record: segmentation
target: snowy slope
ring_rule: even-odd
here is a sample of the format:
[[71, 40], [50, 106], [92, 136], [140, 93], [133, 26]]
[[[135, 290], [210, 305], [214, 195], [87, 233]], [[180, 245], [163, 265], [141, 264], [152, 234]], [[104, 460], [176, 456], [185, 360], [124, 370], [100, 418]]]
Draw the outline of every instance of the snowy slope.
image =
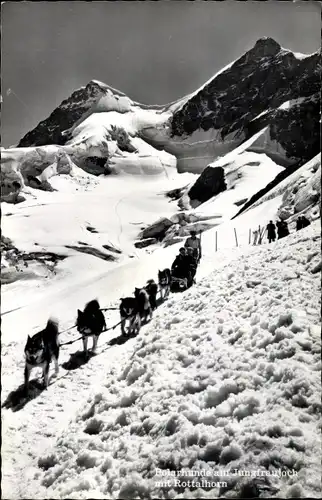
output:
[[[317, 53], [306, 57], [284, 50], [273, 39], [261, 39], [245, 54], [228, 65], [196, 91], [166, 106], [144, 106], [96, 79], [76, 91], [19, 142], [19, 147], [1, 150], [2, 224], [2, 279], [7, 283], [2, 290], [2, 390], [3, 394], [2, 489], [5, 498], [194, 498], [265, 496], [318, 498], [322, 488], [318, 476], [319, 354], [319, 314], [320, 275], [310, 273], [320, 260], [320, 228], [319, 211], [321, 168], [318, 152], [318, 92], [320, 60]], [[98, 355], [84, 363], [79, 342], [61, 347], [60, 373], [45, 392], [35, 378], [30, 400], [22, 396], [25, 337], [41, 329], [50, 315], [59, 318], [62, 343], [78, 337], [73, 327], [78, 309], [97, 296], [102, 307], [118, 306], [120, 299], [157, 276], [158, 269], [170, 266], [190, 228], [205, 229], [217, 226], [202, 234], [202, 258], [195, 287], [182, 295], [173, 295], [159, 307], [151, 323], [143, 327], [138, 337], [123, 341], [118, 327], [100, 338]], [[251, 481], [229, 473], [226, 486], [201, 487], [173, 485], [157, 484], [156, 469], [175, 471], [207, 469], [215, 474], [219, 470], [265, 470], [271, 473], [267, 480]], [[310, 227], [270, 246], [254, 247], [249, 244], [251, 231], [280, 216], [293, 224], [298, 213], [306, 213], [313, 222]], [[188, 193], [206, 166], [222, 169], [226, 188], [213, 197], [189, 199]], [[172, 226], [147, 248], [136, 248], [137, 239], [155, 225], [164, 230], [163, 221]], [[288, 167], [300, 169], [272, 189], [270, 183], [278, 176], [286, 175]], [[233, 221], [237, 211], [261, 192], [265, 195]], [[108, 327], [120, 321], [117, 310], [105, 313]], [[171, 191], [184, 192], [178, 204], [165, 194]], [[280, 470], [294, 470], [293, 476], [271, 474]]]
[[[247, 152], [235, 155], [229, 159], [225, 157], [209, 165], [212, 167], [223, 166], [226, 185], [226, 190], [213, 197], [204, 203], [198, 205], [198, 213], [206, 213], [204, 214], [216, 213], [222, 215], [222, 220], [226, 220], [232, 217], [238, 212], [240, 204], [244, 204], [251, 196], [269, 183], [280, 172], [285, 169], [274, 162], [264, 154], [259, 154]], [[193, 199], [189, 203], [196, 205]]]
[[[46, 280], [52, 286], [57, 274], [59, 279], [64, 278], [76, 279], [79, 273], [79, 267], [88, 266], [96, 274], [126, 262], [130, 258], [138, 259], [140, 255], [145, 255], [147, 251], [136, 249], [134, 245], [141, 228], [153, 222], [160, 216], [172, 216], [178, 209], [163, 193], [168, 189], [180, 186], [183, 179], [189, 177], [188, 173], [182, 177], [165, 167], [155, 170], [149, 162], [142, 176], [142, 169], [136, 170], [133, 165], [119, 176], [95, 177], [74, 166], [70, 175], [60, 175], [51, 178], [51, 185], [58, 191], [49, 192], [26, 188], [29, 192], [25, 202], [15, 205], [2, 203], [2, 234], [13, 241], [14, 245], [22, 252], [50, 252], [57, 256], [66, 257], [55, 267], [55, 275], [50, 274], [47, 279], [41, 279], [38, 285], [45, 286]], [[16, 277], [24, 280], [24, 271]]]
[[[143, 285], [147, 277], [155, 277], [158, 267], [169, 265], [178, 248], [160, 249], [142, 261], [135, 261], [91, 279], [89, 268], [73, 286], [64, 279], [38, 296], [36, 289], [28, 288], [34, 299], [20, 309], [3, 316], [3, 357], [2, 370], [3, 400], [17, 409], [3, 409], [3, 493], [5, 498], [134, 498], [141, 496], [184, 498], [216, 497], [226, 489], [173, 486], [174, 478], [157, 476], [155, 471], [203, 470], [214, 471], [207, 479], [213, 481], [226, 481], [230, 492], [240, 490], [246, 479], [227, 472], [232, 470], [269, 471], [267, 488], [269, 497], [276, 492], [278, 497], [303, 496], [319, 497], [321, 488], [318, 456], [320, 447], [318, 426], [320, 404], [319, 319], [320, 276], [310, 273], [320, 255], [320, 227], [318, 223], [271, 246], [254, 247], [246, 245], [249, 220], [256, 224], [276, 211], [278, 198], [242, 215], [234, 224], [240, 237], [240, 247], [233, 248], [233, 227], [230, 222], [219, 227], [219, 253], [214, 250], [214, 230], [203, 235], [203, 258], [195, 287], [183, 295], [174, 295], [158, 309], [152, 322], [142, 329], [139, 336], [123, 344], [108, 346], [108, 341], [119, 334], [117, 330], [100, 338], [99, 354], [83, 366], [74, 352], [81, 347], [77, 344], [62, 348], [60, 375], [44, 393], [36, 384], [32, 400], [26, 403], [21, 397], [23, 362], [22, 353], [27, 331], [37, 331], [51, 312], [60, 318], [62, 329], [72, 325], [77, 307], [96, 295], [103, 305], [113, 304], [124, 293], [131, 293], [135, 285]], [[116, 313], [108, 312], [107, 321], [111, 326], [118, 321]], [[76, 337], [74, 332], [62, 334], [65, 340]], [[156, 484], [163, 479], [170, 480], [171, 486]], [[260, 479], [256, 487], [261, 491], [264, 486]], [[215, 476], [221, 471], [226, 471], [226, 477]]]

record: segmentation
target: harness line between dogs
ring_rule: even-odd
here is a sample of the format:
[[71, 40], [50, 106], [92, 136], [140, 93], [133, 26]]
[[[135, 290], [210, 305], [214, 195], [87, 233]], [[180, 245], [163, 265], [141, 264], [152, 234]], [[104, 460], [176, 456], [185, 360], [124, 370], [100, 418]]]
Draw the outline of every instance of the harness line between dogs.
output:
[[76, 324], [60, 332], [59, 331], [59, 335], [68, 331], [76, 327], [77, 325]]
[[[128, 317], [123, 319], [114, 325], [110, 327], [103, 330], [102, 333], [115, 329], [118, 326], [127, 320], [135, 316], [136, 315], [132, 315]], [[70, 345], [83, 338], [82, 336], [79, 337], [70, 341], [65, 342], [60, 344], [60, 347], [66, 345]], [[70, 329], [73, 328], [72, 326]], [[74, 327], [76, 326], [75, 324]], [[62, 333], [64, 332], [59, 332]]]
[[[116, 323], [116, 324], [102, 331], [102, 333], [112, 330], [116, 329], [115, 328], [131, 318], [135, 317], [136, 314], [133, 314], [129, 316]], [[74, 339], [60, 344], [60, 347], [67, 345], [70, 345], [80, 340], [82, 340], [83, 336], [81, 336]], [[69, 331], [78, 326], [75, 324], [70, 327], [58, 333], [60, 335]], [[118, 310], [118, 307], [108, 307], [104, 308], [100, 308], [101, 311], [116, 310]], [[162, 296], [160, 287], [157, 292], [157, 296], [159, 293], [161, 298]]]

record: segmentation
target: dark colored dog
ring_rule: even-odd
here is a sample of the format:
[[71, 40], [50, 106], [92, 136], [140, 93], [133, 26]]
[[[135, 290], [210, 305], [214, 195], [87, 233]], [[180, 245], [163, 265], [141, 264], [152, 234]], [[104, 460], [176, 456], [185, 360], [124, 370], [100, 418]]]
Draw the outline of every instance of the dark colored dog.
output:
[[143, 288], [142, 289], [136, 288], [134, 294], [138, 304], [138, 308], [141, 319], [147, 322], [149, 316], [151, 320], [152, 318], [152, 309], [147, 291]]
[[158, 275], [158, 279], [160, 290], [161, 298], [162, 300], [168, 296], [170, 292], [171, 284], [171, 272], [168, 268], [161, 271], [159, 269]]
[[43, 371], [44, 384], [47, 389], [48, 385], [48, 378], [50, 363], [52, 359], [54, 359], [55, 365], [55, 373], [57, 374], [59, 369], [58, 362], [59, 352], [58, 329], [58, 324], [54, 319], [49, 319], [45, 329], [37, 333], [32, 337], [28, 336], [27, 342], [25, 348], [25, 367], [24, 374], [25, 390], [28, 391], [30, 374], [33, 368], [41, 367]]
[[157, 303], [156, 298], [158, 291], [158, 287], [154, 280], [152, 279], [151, 279], [147, 281], [147, 285], [145, 286], [145, 290], [147, 291], [149, 298], [150, 304], [152, 308], [152, 310], [155, 310], [157, 307]]
[[121, 298], [121, 302], [119, 310], [120, 310], [121, 322], [121, 330], [123, 336], [127, 333], [130, 334], [140, 333], [139, 332], [141, 325], [141, 320], [139, 312], [138, 302], [135, 297], [127, 297], [125, 298]]
[[105, 319], [103, 314], [100, 308], [99, 302], [95, 299], [86, 304], [85, 308], [83, 312], [78, 309], [78, 315], [76, 324], [78, 332], [82, 335], [82, 339], [84, 348], [84, 352], [87, 357], [88, 354], [87, 347], [88, 337], [93, 337], [93, 345], [92, 352], [95, 353], [99, 336], [106, 327]]

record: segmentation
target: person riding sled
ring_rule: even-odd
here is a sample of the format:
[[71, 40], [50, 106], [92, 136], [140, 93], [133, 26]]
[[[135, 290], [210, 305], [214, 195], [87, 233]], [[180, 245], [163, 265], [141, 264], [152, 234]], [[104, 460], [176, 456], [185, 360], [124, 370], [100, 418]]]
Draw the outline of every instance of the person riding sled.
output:
[[179, 249], [179, 253], [175, 259], [171, 267], [171, 273], [174, 277], [179, 278], [186, 278], [187, 272], [186, 250], [183, 246]]
[[197, 238], [197, 234], [195, 230], [191, 230], [190, 233], [190, 237], [188, 237], [185, 243], [185, 248], [192, 248], [193, 250], [194, 257], [195, 257], [198, 264], [201, 258], [201, 242], [199, 238]]

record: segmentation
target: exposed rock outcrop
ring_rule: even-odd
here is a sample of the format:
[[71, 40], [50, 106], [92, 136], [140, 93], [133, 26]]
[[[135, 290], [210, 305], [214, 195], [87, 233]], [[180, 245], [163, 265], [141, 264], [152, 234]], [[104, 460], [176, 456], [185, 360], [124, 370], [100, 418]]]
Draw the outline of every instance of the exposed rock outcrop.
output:
[[2, 285], [11, 283], [20, 280], [33, 279], [41, 277], [45, 278], [55, 274], [55, 269], [58, 262], [65, 259], [65, 256], [55, 254], [51, 252], [24, 252], [18, 249], [9, 238], [1, 235], [1, 283]]
[[142, 231], [139, 235], [139, 238], [143, 240], [149, 238], [158, 238], [156, 239], [161, 240], [163, 239], [168, 228], [172, 226], [174, 224], [173, 223], [170, 219], [166, 218], [162, 218], [157, 221], [151, 225], [144, 229]]
[[155, 244], [159, 241], [155, 238], [145, 238], [147, 239], [140, 240], [135, 242], [134, 245], [137, 248], [144, 248], [153, 244]]
[[63, 132], [70, 128], [86, 115], [97, 101], [104, 95], [105, 89], [98, 82], [92, 81], [85, 86], [73, 92], [71, 96], [62, 102], [51, 114], [48, 118], [40, 122], [36, 128], [26, 134], [19, 142], [18, 147], [40, 146], [50, 144], [64, 144], [68, 139], [68, 134], [63, 135]]
[[[264, 135], [264, 144], [261, 136], [247, 149], [250, 151], [269, 151], [274, 155], [275, 151], [274, 142], [282, 148], [286, 158], [290, 160], [285, 164], [286, 168], [289, 164], [296, 164], [300, 166], [313, 157], [320, 151], [320, 125], [319, 121], [320, 111], [320, 93], [316, 93], [309, 97], [287, 102], [278, 109], [267, 112], [264, 116], [254, 120], [247, 128], [247, 138], [267, 126], [268, 128]], [[280, 154], [274, 157], [277, 158], [281, 156]]]
[[[161, 241], [166, 246], [168, 246], [179, 242], [185, 237], [189, 236], [191, 230], [194, 230], [199, 233], [207, 230], [218, 225], [221, 219], [221, 216], [215, 216], [199, 215], [192, 213], [180, 212], [175, 214], [169, 219], [163, 218], [143, 230], [139, 235], [140, 241], [135, 243], [135, 246], [140, 248], [154, 244]], [[146, 237], [147, 234], [153, 234], [155, 237]]]
[[221, 129], [221, 135], [222, 139], [234, 131], [242, 131], [248, 122], [252, 120], [259, 114], [270, 109], [275, 109], [288, 100], [312, 95], [320, 90], [320, 54], [316, 53], [306, 57], [298, 58], [290, 51], [282, 49], [276, 41], [270, 38], [263, 38], [258, 40], [253, 48], [248, 51], [225, 70], [221, 72], [197, 93], [178, 111], [174, 114], [172, 122], [172, 136], [179, 136], [189, 134], [200, 128], [206, 131], [210, 128]]
[[191, 200], [196, 200], [202, 203], [206, 201], [214, 196], [227, 189], [227, 185], [225, 179], [224, 169], [221, 167], [213, 167], [209, 166], [205, 168], [205, 169], [197, 180], [188, 192], [188, 194]]
[[[171, 123], [171, 135], [174, 141], [167, 147], [175, 147], [179, 168], [193, 170], [195, 163], [200, 168], [210, 163], [209, 154], [214, 159], [223, 156], [269, 124], [268, 139], [265, 143], [264, 152], [269, 155], [272, 146], [273, 152], [280, 147], [279, 156], [286, 156], [293, 159], [288, 164], [296, 163], [300, 160], [302, 164], [316, 154], [319, 140], [321, 57], [320, 51], [308, 56], [295, 54], [282, 48], [272, 38], [262, 38], [256, 42], [255, 46], [223, 71], [218, 73], [212, 80], [186, 101], [184, 105], [174, 113]], [[299, 99], [306, 99], [290, 110], [279, 109], [284, 103]], [[301, 141], [301, 137], [307, 138]]]

